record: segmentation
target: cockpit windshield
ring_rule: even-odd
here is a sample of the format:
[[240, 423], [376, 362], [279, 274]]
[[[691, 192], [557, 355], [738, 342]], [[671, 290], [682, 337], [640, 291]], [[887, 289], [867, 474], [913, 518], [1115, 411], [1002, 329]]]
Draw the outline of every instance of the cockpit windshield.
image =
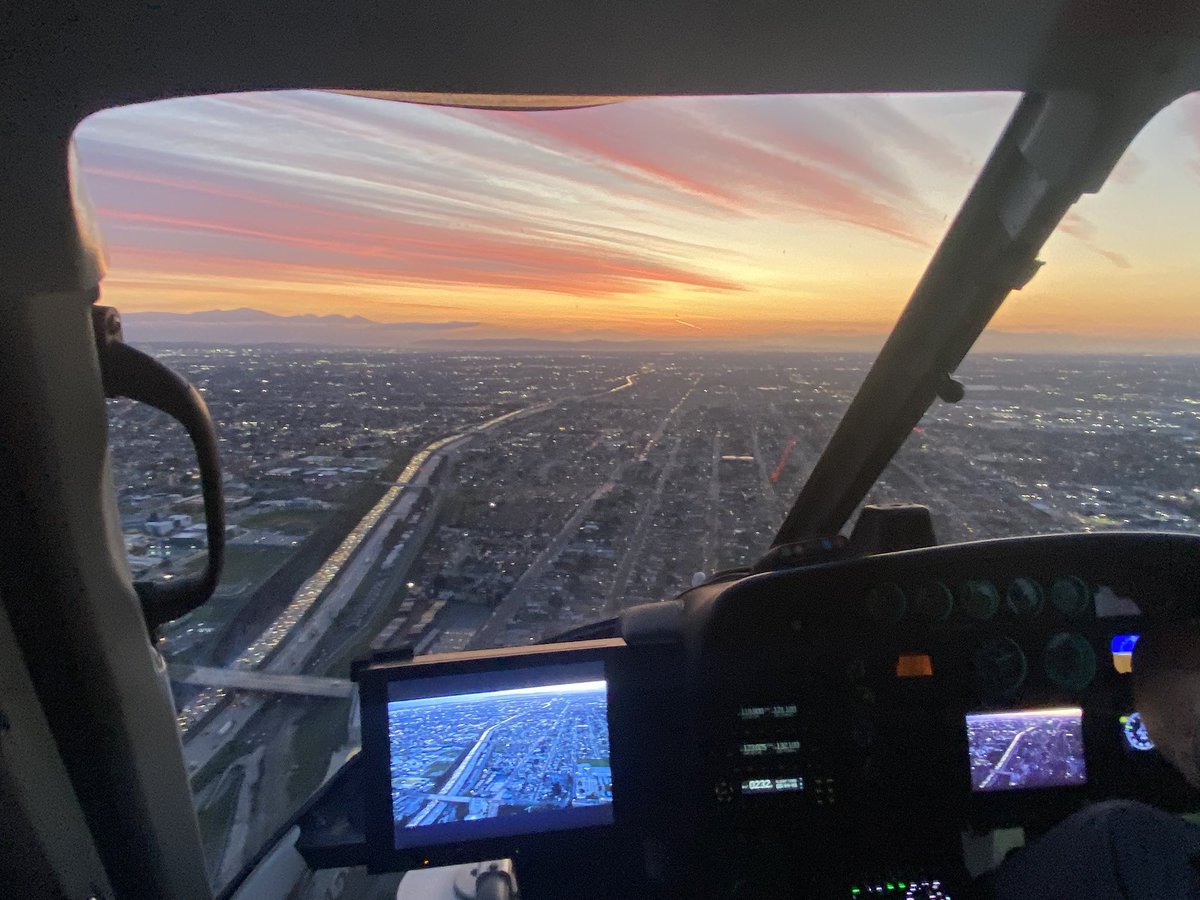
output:
[[[754, 562], [770, 543], [1015, 106], [1016, 95], [678, 97], [542, 112], [443, 108], [308, 91], [174, 100], [97, 113], [75, 133], [81, 171], [110, 256], [102, 301], [121, 310], [127, 336], [201, 387], [219, 429], [229, 512], [228, 564], [216, 597], [161, 631], [212, 880], [224, 885], [358, 744], [358, 714], [348, 677], [351, 659], [401, 644], [423, 653], [535, 643], [637, 604], [670, 597], [718, 571]], [[1193, 355], [1200, 314], [1185, 305], [1199, 273], [1185, 217], [1199, 200], [1200, 104], [1185, 98], [1148, 126], [1099, 196], [1081, 202], [1044, 249], [1045, 270], [1010, 300], [956, 376], [967, 386], [963, 401], [934, 405], [866, 499], [927, 503], [941, 541], [1111, 527], [1194, 530], [1200, 517], [1200, 366]], [[145, 407], [112, 402], [109, 431], [125, 541], [136, 578], [171, 581], [204, 564], [203, 504], [185, 434]]]

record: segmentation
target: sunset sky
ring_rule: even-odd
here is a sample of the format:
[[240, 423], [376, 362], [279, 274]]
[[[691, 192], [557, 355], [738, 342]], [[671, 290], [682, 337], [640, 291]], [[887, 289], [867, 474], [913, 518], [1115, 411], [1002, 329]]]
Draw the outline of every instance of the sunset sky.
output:
[[[455, 110], [312, 92], [288, 92], [175, 100], [97, 113], [75, 134], [86, 183], [110, 256], [103, 301], [124, 311], [188, 312], [249, 307], [282, 315], [341, 313], [391, 323], [411, 323], [418, 338], [656, 339], [838, 347], [875, 345], [890, 328], [1016, 103], [1016, 95], [676, 98], [639, 100], [591, 109], [536, 113]], [[1011, 296], [992, 328], [1025, 336], [1036, 350], [1066, 334], [1077, 349], [1200, 349], [1200, 264], [1193, 218], [1200, 205], [1200, 98], [1185, 98], [1150, 123], [1099, 195], [1085, 198], [1042, 252], [1047, 265], [1024, 291]]]

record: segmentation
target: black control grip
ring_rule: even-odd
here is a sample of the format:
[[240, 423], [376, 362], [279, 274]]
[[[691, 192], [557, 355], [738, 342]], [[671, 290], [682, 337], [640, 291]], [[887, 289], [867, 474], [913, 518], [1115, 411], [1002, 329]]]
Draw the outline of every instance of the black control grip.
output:
[[134, 586], [141, 602], [147, 626], [152, 632], [160, 625], [186, 614], [209, 599], [215, 590], [223, 568], [225, 544], [225, 510], [216, 430], [204, 399], [193, 385], [153, 357], [123, 343], [119, 314], [112, 307], [93, 307], [93, 318], [105, 397], [123, 397], [149, 405], [179, 421], [187, 432], [197, 456], [207, 533], [207, 560], [205, 570], [199, 575], [163, 583], [137, 582]]

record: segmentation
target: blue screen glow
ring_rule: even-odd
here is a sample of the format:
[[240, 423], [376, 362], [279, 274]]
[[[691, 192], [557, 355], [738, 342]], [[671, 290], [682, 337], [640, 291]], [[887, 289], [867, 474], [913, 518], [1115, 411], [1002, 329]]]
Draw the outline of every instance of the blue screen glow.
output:
[[1132, 672], [1132, 655], [1140, 634], [1117, 634], [1112, 637], [1111, 648], [1114, 669], [1119, 673], [1126, 674]]
[[[511, 835], [611, 823], [612, 786], [607, 711], [607, 688], [601, 672], [580, 671], [591, 679], [398, 699], [388, 702], [390, 773], [395, 842], [397, 849], [439, 842]], [[464, 680], [461, 687], [471, 689], [476, 683]]]
[[1137, 634], [1115, 634], [1111, 641], [1111, 649], [1114, 654], [1118, 653], [1131, 654], [1140, 636]]
[[972, 789], [980, 792], [1082, 785], [1087, 779], [1082, 733], [1082, 709], [1078, 707], [974, 714], [966, 717], [970, 756]]

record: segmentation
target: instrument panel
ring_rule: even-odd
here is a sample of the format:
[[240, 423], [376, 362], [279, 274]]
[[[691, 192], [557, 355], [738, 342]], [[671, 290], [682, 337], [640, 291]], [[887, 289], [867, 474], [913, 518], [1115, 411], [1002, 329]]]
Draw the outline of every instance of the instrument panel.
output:
[[[699, 782], [707, 795], [697, 810], [704, 850], [731, 872], [731, 883], [760, 882], [764, 890], [785, 884], [836, 897], [839, 885], [871, 882], [873, 868], [894, 874], [890, 881], [936, 876], [955, 884], [969, 880], [962, 862], [962, 833], [1018, 825], [1035, 834], [1092, 800], [1125, 797], [1180, 811], [1200, 806], [1183, 779], [1155, 753], [1133, 706], [1128, 658], [1145, 622], [1193, 612], [1198, 542], [1189, 537], [1111, 534], [1007, 540], [909, 551], [753, 576], [687, 601], [685, 630], [690, 636]], [[783, 845], [797, 849], [784, 858], [775, 851]]]
[[[693, 589], [675, 601], [628, 610], [611, 639], [368, 664], [361, 674], [368, 846], [356, 860], [377, 869], [514, 855], [526, 897], [553, 896], [566, 877], [587, 897], [665, 896], [965, 897], [979, 889], [964, 849], [979, 836], [1018, 825], [1032, 839], [1089, 803], [1126, 797], [1174, 812], [1200, 810], [1200, 796], [1158, 755], [1133, 703], [1131, 661], [1138, 635], [1148, 626], [1195, 617], [1200, 583], [1200, 539], [1177, 535], [1105, 534], [1002, 540], [897, 552], [725, 579]], [[342, 814], [309, 815], [331, 834]]]

